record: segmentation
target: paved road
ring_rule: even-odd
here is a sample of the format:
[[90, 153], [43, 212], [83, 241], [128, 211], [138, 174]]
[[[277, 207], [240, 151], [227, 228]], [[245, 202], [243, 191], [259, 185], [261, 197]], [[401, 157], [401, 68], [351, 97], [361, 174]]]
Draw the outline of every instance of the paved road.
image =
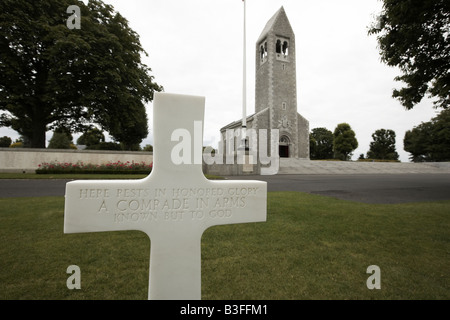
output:
[[[444, 200], [450, 200], [450, 174], [391, 174], [387, 175], [380, 174], [376, 175], [287, 175], [230, 177], [226, 179], [255, 180], [268, 181], [268, 191], [298, 191], [334, 197], [347, 200], [369, 203], [397, 203]], [[65, 192], [65, 185], [69, 180], [42, 180], [0, 180], [0, 198], [13, 197], [63, 196]]]
[[38, 179], [0, 179], [0, 198], [15, 197], [31, 197], [54, 196], [64, 196], [65, 192], [65, 186], [67, 182], [72, 180], [54, 179], [56, 180]]
[[268, 181], [268, 191], [298, 191], [334, 197], [347, 200], [369, 203], [398, 203], [428, 201], [450, 200], [450, 174], [385, 174], [347, 175], [285, 175], [245, 177], [245, 179], [258, 179]]

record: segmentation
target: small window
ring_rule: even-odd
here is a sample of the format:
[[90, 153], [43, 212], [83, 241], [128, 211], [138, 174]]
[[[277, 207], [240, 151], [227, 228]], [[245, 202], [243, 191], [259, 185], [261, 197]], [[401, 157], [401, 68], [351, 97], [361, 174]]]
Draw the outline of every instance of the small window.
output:
[[285, 41], [283, 42], [282, 51], [285, 56], [289, 55], [288, 54], [288, 52], [289, 46], [287, 41]]
[[282, 102], [282, 110], [286, 110], [287, 108], [287, 103], [286, 102]]
[[281, 40], [278, 39], [276, 43], [276, 53], [280, 54], [282, 49]]
[[283, 145], [289, 145], [290, 142], [288, 137], [284, 136], [283, 135], [280, 139], [280, 144]]
[[278, 60], [289, 62], [289, 39], [282, 37], [280, 37], [276, 39], [275, 48], [277, 61]]
[[267, 41], [264, 41], [260, 46], [259, 50], [260, 58], [260, 62], [261, 64], [265, 62], [267, 59], [268, 54], [267, 47]]

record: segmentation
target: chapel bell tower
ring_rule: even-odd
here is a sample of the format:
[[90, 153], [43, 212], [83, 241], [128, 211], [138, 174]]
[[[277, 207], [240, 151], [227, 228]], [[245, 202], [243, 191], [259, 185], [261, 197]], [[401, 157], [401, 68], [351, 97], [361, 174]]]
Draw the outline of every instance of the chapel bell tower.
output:
[[[280, 157], [292, 157], [309, 158], [309, 136], [307, 152], [301, 151], [299, 146], [299, 134], [305, 134], [300, 132], [299, 126], [306, 126], [306, 135], [309, 134], [309, 122], [297, 113], [296, 55], [295, 36], [292, 28], [283, 7], [282, 6], [267, 23], [256, 43], [256, 59], [255, 63], [256, 77], [255, 82], [256, 86], [255, 91], [255, 113], [261, 112], [268, 107], [269, 113], [267, 129], [279, 129], [279, 153]], [[304, 140], [304, 136], [300, 138]]]
[[[297, 112], [296, 54], [295, 35], [283, 7], [281, 7], [266, 24], [256, 43], [255, 58], [255, 113], [247, 117], [246, 121], [248, 129], [254, 129], [259, 138], [259, 129], [267, 130], [267, 145], [267, 150], [277, 150], [280, 158], [288, 158], [309, 159], [309, 121]], [[237, 120], [221, 128], [222, 145], [232, 145], [237, 146], [239, 142], [236, 137], [228, 137], [227, 132], [240, 129], [242, 125], [242, 120]], [[278, 130], [278, 142], [277, 136], [273, 130]], [[230, 144], [230, 139], [236, 140]], [[284, 165], [282, 160], [279, 165]]]

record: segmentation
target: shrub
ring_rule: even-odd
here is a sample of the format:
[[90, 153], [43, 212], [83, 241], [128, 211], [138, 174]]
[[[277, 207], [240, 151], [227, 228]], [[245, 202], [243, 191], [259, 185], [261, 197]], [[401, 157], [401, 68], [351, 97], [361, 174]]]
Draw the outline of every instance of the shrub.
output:
[[50, 174], [75, 173], [98, 174], [147, 174], [151, 172], [152, 168], [152, 164], [147, 164], [144, 162], [137, 163], [128, 161], [124, 163], [119, 161], [112, 163], [110, 162], [102, 165], [90, 164], [84, 164], [83, 162], [71, 163], [65, 163], [55, 162], [39, 164], [38, 168], [36, 171], [37, 174]]
[[86, 147], [86, 150], [111, 150], [122, 151], [122, 149], [121, 145], [113, 142], [101, 142], [101, 143], [93, 145], [90, 145]]
[[13, 143], [8, 147], [13, 148], [23, 148], [24, 146], [23, 147], [23, 142], [17, 142]]

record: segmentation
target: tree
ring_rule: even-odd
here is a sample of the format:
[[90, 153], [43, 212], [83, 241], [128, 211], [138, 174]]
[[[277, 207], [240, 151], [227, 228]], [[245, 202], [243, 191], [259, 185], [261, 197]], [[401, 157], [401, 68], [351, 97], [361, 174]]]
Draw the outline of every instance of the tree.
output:
[[411, 154], [410, 158], [413, 162], [436, 161], [450, 161], [450, 109], [441, 112], [439, 115], [428, 122], [424, 122], [405, 133], [404, 142], [404, 150]]
[[48, 148], [51, 149], [70, 149], [71, 147], [72, 142], [71, 137], [69, 137], [66, 130], [62, 130], [58, 128], [58, 129], [54, 131], [53, 135], [49, 142]]
[[358, 146], [358, 142], [355, 136], [355, 132], [351, 128], [349, 124], [345, 123], [340, 123], [336, 128], [333, 134], [334, 138], [333, 142], [335, 157], [337, 159], [346, 160], [350, 160], [352, 153]]
[[373, 140], [370, 144], [370, 149], [367, 154], [368, 159], [393, 160], [398, 160], [399, 156], [396, 150], [395, 144], [396, 142], [396, 133], [392, 130], [380, 129], [375, 131], [372, 135]]
[[77, 144], [82, 145], [91, 146], [100, 144], [101, 142], [105, 142], [105, 137], [101, 130], [95, 127], [89, 127], [77, 140]]
[[154, 92], [163, 90], [150, 75], [151, 69], [141, 62], [141, 54], [147, 54], [141, 46], [138, 35], [129, 27], [126, 19], [114, 11], [112, 6], [104, 4], [101, 0], [92, 0], [86, 5], [79, 1], [77, 3], [81, 11], [81, 29], [69, 29], [66, 24], [69, 15], [65, 11], [74, 2], [70, 0], [44, 0], [40, 1], [18, 0], [1, 0], [0, 5], [0, 109], [0, 126], [10, 127], [29, 139], [31, 147], [45, 148], [45, 132], [63, 126], [75, 132], [81, 132], [86, 125], [94, 123], [127, 147], [141, 142], [148, 134], [147, 118], [144, 103], [152, 101]]
[[146, 144], [142, 149], [142, 151], [149, 152], [153, 152], [153, 146], [149, 144]]
[[377, 39], [379, 46], [382, 61], [389, 66], [395, 66], [400, 68], [402, 75], [394, 79], [403, 82], [407, 85], [403, 89], [393, 91], [393, 97], [398, 99], [407, 110], [412, 109], [427, 93], [431, 97], [436, 97], [435, 106], [447, 109], [450, 105], [450, 2], [446, 0], [383, 0], [383, 9], [376, 22], [368, 31], [369, 35], [378, 35]]
[[314, 160], [323, 159], [333, 159], [333, 133], [329, 130], [325, 128], [315, 128], [311, 130], [310, 139], [310, 159]]
[[432, 126], [432, 130], [431, 134], [433, 143], [429, 147], [430, 152], [432, 155], [432, 161], [450, 161], [450, 109], [443, 111], [436, 117], [431, 120]]
[[404, 150], [410, 153], [410, 160], [414, 162], [420, 162], [429, 161], [426, 159], [430, 159], [430, 155], [428, 152], [428, 147], [432, 142], [429, 135], [427, 133], [431, 131], [431, 122], [426, 122], [428, 123], [423, 123], [415, 127], [411, 130], [406, 131], [403, 142], [404, 142]]
[[7, 148], [11, 145], [12, 141], [12, 139], [10, 137], [6, 136], [0, 138], [0, 147], [3, 148]]

